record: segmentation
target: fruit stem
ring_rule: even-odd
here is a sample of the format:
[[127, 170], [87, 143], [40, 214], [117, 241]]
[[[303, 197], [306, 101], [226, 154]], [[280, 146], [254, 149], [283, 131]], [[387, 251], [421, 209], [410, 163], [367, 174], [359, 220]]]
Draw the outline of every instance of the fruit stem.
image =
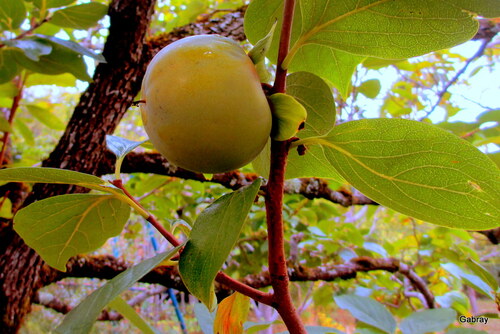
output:
[[[272, 140], [271, 145], [271, 159], [270, 172], [265, 200], [266, 204], [267, 225], [268, 233], [268, 254], [269, 270], [271, 278], [271, 283], [274, 291], [273, 300], [273, 306], [278, 312], [282, 318], [290, 333], [295, 334], [307, 334], [306, 330], [297, 312], [292, 300], [289, 289], [289, 281], [287, 264], [285, 255], [284, 228], [282, 208], [283, 204], [284, 185], [286, 164], [288, 153], [290, 146], [290, 141], [278, 141]], [[280, 42], [278, 54], [276, 76], [273, 88], [274, 93], [286, 93], [286, 80], [287, 70], [282, 66], [289, 49], [295, 4], [295, 0], [286, 0], [284, 5], [283, 20], [281, 29]]]

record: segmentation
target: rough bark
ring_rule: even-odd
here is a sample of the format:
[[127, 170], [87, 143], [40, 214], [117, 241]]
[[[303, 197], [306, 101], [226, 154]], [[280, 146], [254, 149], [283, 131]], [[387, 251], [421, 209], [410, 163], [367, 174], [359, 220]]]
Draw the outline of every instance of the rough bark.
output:
[[[111, 22], [109, 36], [103, 53], [108, 63], [99, 64], [95, 72], [94, 80], [82, 96], [60, 141], [48, 159], [44, 161], [43, 166], [70, 169], [95, 174], [105, 151], [104, 143], [106, 134], [112, 133], [139, 90], [143, 74], [147, 63], [144, 59], [144, 41], [154, 7], [154, 0], [116, 0], [111, 2], [109, 12]], [[45, 267], [42, 259], [11, 229], [4, 229], [0, 244], [5, 245], [5, 250], [0, 256], [0, 313], [2, 317], [0, 328], [1, 333], [17, 333], [25, 315], [29, 312], [31, 303], [36, 292], [43, 284], [51, 270]], [[27, 201], [29, 202], [59, 194], [85, 190], [51, 185], [36, 185]]]

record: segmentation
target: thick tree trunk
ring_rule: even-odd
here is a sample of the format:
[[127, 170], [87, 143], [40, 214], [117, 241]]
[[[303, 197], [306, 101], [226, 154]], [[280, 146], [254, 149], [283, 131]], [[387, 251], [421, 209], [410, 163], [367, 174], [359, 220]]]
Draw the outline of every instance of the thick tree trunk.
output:
[[[109, 35], [103, 53], [108, 63], [98, 65], [94, 76], [94, 80], [82, 96], [65, 131], [56, 148], [43, 165], [47, 167], [55, 167], [76, 170], [95, 175], [105, 151], [105, 135], [112, 133], [139, 91], [146, 64], [144, 48], [144, 40], [154, 8], [155, 0], [113, 0], [110, 5], [109, 14], [111, 22]], [[0, 313], [2, 317], [0, 324], [0, 333], [17, 333], [24, 317], [29, 311], [32, 300], [36, 292], [52, 272], [32, 249], [25, 245], [22, 239], [9, 226], [3, 229], [0, 242], [2, 246], [0, 258]], [[33, 201], [59, 194], [86, 190], [40, 184], [35, 186], [31, 195], [27, 201]]]

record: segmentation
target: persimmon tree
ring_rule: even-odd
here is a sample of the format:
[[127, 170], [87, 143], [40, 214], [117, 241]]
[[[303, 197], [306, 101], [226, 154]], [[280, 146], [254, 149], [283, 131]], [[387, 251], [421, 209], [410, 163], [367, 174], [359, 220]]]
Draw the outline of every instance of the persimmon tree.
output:
[[[138, 281], [161, 284], [191, 293], [211, 311], [217, 310], [213, 326], [216, 333], [239, 333], [247, 317], [250, 300], [275, 308], [290, 333], [341, 333], [336, 328], [305, 326], [290, 281], [329, 281], [354, 278], [359, 273], [381, 271], [394, 273], [394, 282], [376, 276], [383, 289], [401, 289], [393, 293], [394, 315], [372, 297], [338, 292], [332, 297], [338, 308], [348, 309], [358, 321], [358, 330], [368, 333], [422, 333], [445, 330], [469, 310], [453, 303], [452, 289], [444, 291], [437, 283], [439, 270], [448, 272], [459, 281], [499, 303], [498, 281], [478, 261], [478, 255], [469, 249], [439, 258], [454, 234], [465, 240], [470, 236], [464, 230], [481, 231], [495, 242], [500, 221], [500, 174], [493, 154], [486, 154], [475, 147], [497, 143], [498, 128], [481, 126], [498, 120], [498, 110], [485, 111], [474, 124], [430, 124], [432, 114], [439, 106], [451, 115], [459, 110], [450, 100], [449, 88], [475, 59], [483, 54], [495, 35], [495, 22], [486, 19], [500, 16], [500, 4], [497, 0], [457, 1], [301, 1], [253, 0], [246, 9], [209, 11], [207, 7], [171, 20], [170, 25], [183, 25], [196, 18], [195, 22], [169, 32], [150, 34], [155, 28], [155, 0], [114, 0], [108, 3], [67, 0], [1, 1], [0, 81], [5, 118], [0, 124], [4, 133], [0, 156], [4, 219], [1, 230], [0, 293], [1, 328], [6, 333], [16, 333], [34, 301], [41, 302], [38, 289], [66, 277], [98, 277], [110, 280], [66, 313], [64, 320], [53, 330], [57, 333], [88, 333], [106, 305], [117, 310], [147, 332], [154, 330], [136, 318], [120, 295]], [[139, 99], [141, 83], [149, 61], [163, 47], [186, 36], [216, 33], [243, 43], [261, 79], [273, 117], [273, 128], [267, 145], [249, 167], [221, 174], [208, 175], [177, 168], [152, 150], [144, 140], [113, 135], [125, 115]], [[331, 202], [344, 206], [385, 207], [384, 214], [392, 219], [437, 227], [426, 236], [416, 237], [418, 264], [405, 264], [406, 257], [375, 256], [404, 253], [406, 244], [380, 245], [369, 241], [373, 231], [347, 224], [333, 228], [341, 215]], [[109, 257], [81, 255], [101, 248], [109, 238], [120, 235], [129, 220], [138, 220], [153, 225], [171, 246], [166, 251], [132, 266]], [[406, 59], [431, 54], [444, 64], [455, 56], [447, 49], [472, 39], [481, 39], [481, 47], [456, 75], [440, 85], [436, 100], [426, 109], [414, 92], [425, 87], [422, 77], [430, 72], [425, 63]], [[143, 204], [140, 188], [153, 174], [169, 176], [157, 184], [192, 182], [219, 184], [226, 188], [198, 195], [203, 205], [186, 204], [173, 209], [153, 203]], [[89, 82], [65, 125], [46, 104], [27, 103], [34, 97], [25, 95], [30, 85], [74, 83], [74, 78]], [[53, 128], [65, 129], [50, 155], [36, 168], [29, 162], [17, 161], [16, 136], [35, 142], [23, 114], [24, 111]], [[364, 70], [390, 66], [398, 70], [402, 78], [383, 102], [379, 118], [369, 118], [350, 106], [360, 95], [376, 97], [381, 82], [373, 79], [359, 83], [352, 79]], [[232, 265], [228, 258], [240, 263], [247, 260], [241, 241], [265, 256], [247, 269]], [[91, 79], [82, 56], [90, 57], [98, 64]], [[429, 244], [435, 252], [432, 261], [422, 259]], [[106, 42], [101, 53], [93, 49], [93, 39]], [[90, 29], [90, 38], [78, 40], [78, 30]], [[97, 22], [108, 14], [109, 30]], [[375, 220], [376, 214], [363, 212], [366, 221]], [[200, 84], [203, 94], [210, 95], [210, 88]], [[318, 259], [317, 251], [333, 254]], [[345, 288], [336, 281], [337, 292]], [[323, 199], [317, 206], [310, 199]]]

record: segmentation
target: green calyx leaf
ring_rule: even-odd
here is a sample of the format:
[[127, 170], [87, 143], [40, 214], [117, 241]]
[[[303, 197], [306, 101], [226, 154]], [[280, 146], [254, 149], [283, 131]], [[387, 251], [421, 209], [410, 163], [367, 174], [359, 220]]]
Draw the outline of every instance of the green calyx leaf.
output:
[[273, 116], [273, 128], [270, 136], [275, 140], [280, 141], [284, 141], [294, 137], [307, 118], [307, 111], [295, 98], [286, 94], [278, 93], [270, 96], [269, 99]]
[[122, 230], [130, 214], [130, 207], [123, 201], [111, 195], [73, 194], [52, 197], [35, 202], [19, 211], [14, 218], [14, 229], [31, 248], [35, 249], [40, 256], [51, 266], [61, 271], [66, 271], [66, 263], [69, 258], [78, 254], [88, 252], [96, 249], [103, 245], [108, 238], [118, 235]]
[[352, 185], [376, 202], [408, 215], [439, 225], [456, 228], [476, 230], [490, 229], [500, 226], [500, 172], [497, 166], [485, 155], [472, 145], [456, 136], [429, 124], [399, 119], [368, 119], [349, 122], [335, 127], [327, 136], [302, 140], [295, 143], [308, 145], [315, 143], [320, 145], [331, 165]]
[[221, 197], [204, 210], [198, 217], [195, 222], [188, 241], [180, 257], [179, 264], [180, 275], [189, 292], [198, 298], [212, 311], [217, 304], [213, 287], [214, 279], [237, 241], [244, 223], [261, 185], [261, 179], [257, 179], [253, 184]]
[[258, 41], [248, 54], [254, 64], [257, 64], [264, 61], [266, 55], [268, 51], [271, 46], [271, 44], [274, 34], [277, 22], [277, 20], [272, 26], [267, 35], [262, 39]]

